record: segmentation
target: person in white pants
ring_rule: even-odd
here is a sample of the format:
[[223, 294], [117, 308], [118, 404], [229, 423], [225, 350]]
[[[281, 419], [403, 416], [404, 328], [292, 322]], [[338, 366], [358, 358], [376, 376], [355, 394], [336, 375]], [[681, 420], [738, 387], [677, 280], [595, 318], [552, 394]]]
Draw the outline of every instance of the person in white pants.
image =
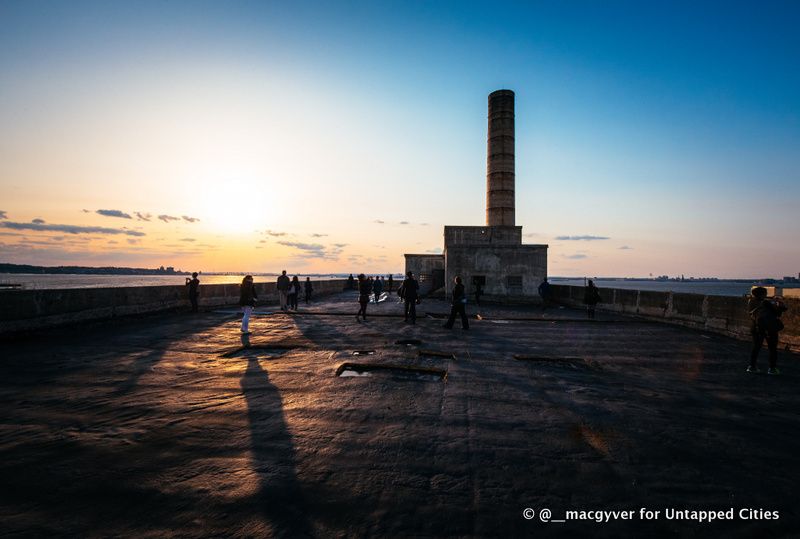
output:
[[240, 305], [242, 308], [243, 314], [241, 330], [242, 334], [249, 334], [249, 322], [252, 311], [257, 299], [252, 275], [247, 275], [244, 278], [240, 286]]

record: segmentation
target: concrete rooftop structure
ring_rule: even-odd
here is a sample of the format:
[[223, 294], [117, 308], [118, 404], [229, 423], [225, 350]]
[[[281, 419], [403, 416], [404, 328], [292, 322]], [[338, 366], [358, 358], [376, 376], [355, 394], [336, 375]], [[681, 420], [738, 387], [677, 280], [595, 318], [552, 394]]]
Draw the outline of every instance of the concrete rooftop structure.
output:
[[[251, 339], [243, 342], [235, 309], [191, 315], [169, 314], [46, 332], [3, 344], [0, 378], [0, 477], [0, 531], [3, 535], [333, 537], [617, 537], [621, 536], [730, 537], [787, 536], [800, 530], [795, 492], [800, 470], [800, 381], [796, 355], [781, 352], [782, 377], [745, 375], [748, 343], [674, 326], [603, 314], [590, 323], [579, 310], [485, 306], [469, 332], [443, 330], [441, 318], [422, 316], [416, 326], [404, 325], [396, 301], [371, 306], [369, 322], [355, 323], [355, 293], [343, 293], [295, 314], [256, 315]], [[736, 519], [709, 524], [668, 520], [542, 523], [538, 512], [547, 507], [558, 520], [569, 510], [641, 509], [760, 509], [780, 512], [778, 521]], [[371, 376], [337, 377], [337, 369], [346, 362], [432, 369], [424, 372], [374, 371]], [[437, 315], [448, 311], [445, 302], [424, 301], [419, 310]], [[525, 507], [538, 511], [533, 521], [522, 518]]]
[[405, 254], [406, 272], [411, 271], [419, 278], [420, 292], [424, 295], [442, 288], [448, 296], [453, 290], [455, 277], [461, 277], [469, 295], [480, 285], [486, 299], [539, 301], [538, 287], [547, 276], [547, 244], [522, 244], [522, 226], [516, 226], [515, 215], [515, 93], [504, 88], [488, 95], [486, 199], [486, 226], [444, 226], [444, 246], [442, 255], [422, 254]]

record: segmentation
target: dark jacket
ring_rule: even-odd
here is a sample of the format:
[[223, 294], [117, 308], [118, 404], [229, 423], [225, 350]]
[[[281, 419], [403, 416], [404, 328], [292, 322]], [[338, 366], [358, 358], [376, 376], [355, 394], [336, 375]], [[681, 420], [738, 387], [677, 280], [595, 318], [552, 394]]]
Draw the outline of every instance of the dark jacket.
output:
[[254, 307], [257, 299], [254, 283], [252, 282], [249, 282], [240, 284], [240, 299], [239, 306], [249, 306]]
[[587, 286], [585, 289], [584, 299], [584, 303], [588, 305], [595, 305], [600, 302], [601, 298], [597, 286]]
[[466, 303], [465, 301], [466, 297], [465, 288], [461, 282], [455, 285], [453, 292], [452, 304], [455, 305]]
[[379, 279], [375, 279], [373, 283], [373, 291], [378, 295], [382, 292], [383, 288], [383, 284], [381, 280]]
[[760, 300], [752, 296], [748, 302], [748, 309], [753, 325], [753, 331], [757, 330], [769, 332], [774, 332], [781, 331], [784, 326], [780, 318], [781, 314], [788, 309], [781, 303], [777, 303], [768, 299]]
[[412, 301], [418, 299], [418, 294], [419, 286], [417, 280], [413, 278], [405, 278], [401, 286], [399, 295], [404, 298], [405, 301]]
[[308, 294], [308, 292], [312, 292], [313, 290], [312, 282], [307, 280], [308, 281], [305, 281], [305, 290]]
[[365, 280], [358, 281], [358, 288], [360, 299], [368, 299], [371, 292], [372, 287], [370, 283], [367, 279], [363, 279]]
[[276, 286], [277, 290], [286, 292], [290, 289], [291, 283], [289, 277], [285, 275], [282, 275], [277, 278]]
[[190, 296], [197, 296], [198, 294], [198, 288], [200, 283], [199, 279], [195, 278], [193, 278], [186, 283], [188, 290]]

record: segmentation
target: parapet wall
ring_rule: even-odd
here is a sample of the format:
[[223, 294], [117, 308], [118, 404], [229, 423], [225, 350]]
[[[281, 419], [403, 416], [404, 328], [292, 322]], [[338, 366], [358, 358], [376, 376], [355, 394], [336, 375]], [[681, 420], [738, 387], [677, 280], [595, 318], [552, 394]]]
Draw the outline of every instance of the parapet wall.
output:
[[[13, 333], [73, 323], [102, 320], [124, 316], [189, 308], [188, 291], [186, 285], [140, 287], [63, 289], [9, 291], [0, 291], [0, 334]], [[239, 297], [239, 284], [200, 284], [199, 306], [203, 308], [238, 305]], [[257, 283], [256, 288], [260, 305], [278, 304], [278, 297], [275, 283]], [[340, 280], [312, 281], [315, 296], [342, 291], [347, 281]]]
[[[747, 297], [705, 295], [682, 293], [600, 288], [601, 302], [597, 305], [598, 310], [603, 310], [676, 324], [734, 337], [738, 339], [749, 340], [751, 323], [746, 307]], [[780, 334], [780, 348], [800, 351], [800, 298], [784, 298], [788, 310], [782, 317], [785, 328]], [[572, 307], [583, 307], [585, 287], [562, 285], [552, 285], [553, 299], [558, 302]]]

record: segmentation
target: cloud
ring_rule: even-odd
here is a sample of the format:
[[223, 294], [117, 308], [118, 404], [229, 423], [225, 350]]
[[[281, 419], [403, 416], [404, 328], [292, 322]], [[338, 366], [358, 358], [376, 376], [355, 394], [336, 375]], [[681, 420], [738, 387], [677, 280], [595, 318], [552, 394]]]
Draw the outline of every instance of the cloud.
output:
[[17, 230], [50, 231], [62, 232], [70, 234], [103, 234], [112, 235], [145, 236], [145, 233], [126, 229], [120, 229], [91, 226], [63, 225], [59, 224], [29, 223], [24, 223], [5, 221], [0, 223], [1, 227]]
[[578, 254], [567, 255], [563, 255], [564, 258], [571, 259], [584, 259], [588, 258], [587, 255], [578, 253]]
[[131, 239], [127, 239], [127, 242], [132, 245], [139, 243], [140, 241], [141, 240], [137, 239], [129, 238]]
[[176, 221], [180, 220], [180, 218], [164, 214], [158, 216], [158, 219], [166, 223], [170, 222], [171, 221]]
[[328, 236], [328, 234], [313, 233], [312, 235], [311, 233], [311, 237], [317, 238], [324, 237]]
[[5, 211], [0, 210], [0, 219], [7, 219], [7, 212]]
[[611, 238], [603, 236], [583, 235], [579, 235], [573, 236], [563, 235], [561, 236], [556, 236], [555, 238], [556, 240], [575, 241], [586, 241], [607, 240]]
[[98, 209], [95, 213], [103, 216], [110, 217], [114, 217], [128, 219], [132, 219], [131, 215], [128, 214], [119, 210], [114, 210]]
[[302, 258], [316, 258], [328, 260], [337, 260], [342, 251], [342, 247], [347, 245], [345, 244], [334, 244], [332, 249], [320, 244], [313, 243], [312, 244], [300, 242], [280, 241], [277, 244], [281, 245], [299, 250]]
[[285, 232], [279, 232], [268, 230], [266, 230], [265, 233], [266, 234], [273, 237], [280, 237], [285, 236], [288, 234]]
[[426, 253], [433, 254], [441, 254], [443, 251], [441, 247], [435, 247], [435, 248], [425, 251]]
[[193, 223], [200, 221], [200, 220], [201, 219], [184, 215], [182, 217], [183, 220], [188, 222]]
[[377, 219], [372, 222], [379, 224], [384, 224], [385, 222], [385, 221], [378, 219]]
[[87, 209], [82, 209], [82, 212], [85, 213], [92, 213]]
[[337, 243], [332, 245], [334, 245], [334, 247], [341, 249], [349, 245], [350, 244], [344, 243]]
[[266, 242], [268, 241], [263, 239], [258, 242], [260, 243], [268, 243]]
[[39, 218], [36, 218], [31, 221], [31, 222], [35, 224], [45, 224], [45, 222], [43, 219]]
[[150, 213], [147, 213], [135, 212], [135, 214], [138, 220], [143, 221], [150, 221], [152, 216]]
[[618, 248], [621, 250], [632, 250], [633, 248], [627, 245], [624, 245]]
[[399, 224], [402, 225], [406, 225], [411, 224], [407, 221], [400, 221]]
[[419, 224], [422, 226], [429, 226], [429, 223], [425, 222]]
[[179, 240], [183, 242], [194, 242], [197, 240], [193, 238], [183, 238]]

